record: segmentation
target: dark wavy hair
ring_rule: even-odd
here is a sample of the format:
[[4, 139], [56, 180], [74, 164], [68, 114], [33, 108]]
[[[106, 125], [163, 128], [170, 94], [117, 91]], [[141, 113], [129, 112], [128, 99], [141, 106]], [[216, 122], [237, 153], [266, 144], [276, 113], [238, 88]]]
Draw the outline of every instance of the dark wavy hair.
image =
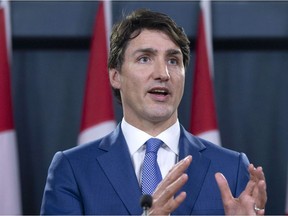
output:
[[[124, 60], [124, 55], [129, 41], [135, 38], [140, 34], [143, 29], [153, 30], [157, 30], [162, 32], [166, 34], [175, 44], [179, 46], [183, 55], [183, 63], [186, 69], [188, 65], [190, 58], [190, 48], [189, 46], [190, 42], [183, 29], [176, 24], [168, 15], [162, 13], [151, 11], [147, 9], [138, 9], [127, 16], [121, 21], [113, 26], [112, 31], [110, 38], [110, 47], [108, 63], [108, 69], [116, 69], [120, 71]], [[113, 92], [118, 101], [121, 103], [121, 98], [119, 89], [114, 89], [113, 87]]]

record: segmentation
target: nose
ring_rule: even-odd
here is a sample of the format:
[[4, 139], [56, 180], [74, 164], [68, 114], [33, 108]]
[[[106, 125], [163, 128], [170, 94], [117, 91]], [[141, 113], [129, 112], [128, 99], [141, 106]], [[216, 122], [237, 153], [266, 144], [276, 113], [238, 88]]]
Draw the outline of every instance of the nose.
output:
[[164, 62], [159, 62], [155, 64], [155, 66], [153, 74], [154, 79], [162, 81], [168, 81], [170, 79], [170, 75], [169, 70], [166, 63]]

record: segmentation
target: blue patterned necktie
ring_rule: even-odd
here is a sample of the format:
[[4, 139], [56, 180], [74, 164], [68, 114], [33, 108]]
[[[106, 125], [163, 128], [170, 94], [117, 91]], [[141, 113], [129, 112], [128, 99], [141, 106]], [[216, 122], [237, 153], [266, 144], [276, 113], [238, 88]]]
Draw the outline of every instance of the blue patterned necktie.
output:
[[146, 143], [146, 150], [142, 171], [142, 193], [152, 195], [157, 186], [160, 182], [162, 179], [161, 171], [157, 162], [157, 153], [159, 149], [163, 142], [159, 139], [155, 138], [150, 138]]

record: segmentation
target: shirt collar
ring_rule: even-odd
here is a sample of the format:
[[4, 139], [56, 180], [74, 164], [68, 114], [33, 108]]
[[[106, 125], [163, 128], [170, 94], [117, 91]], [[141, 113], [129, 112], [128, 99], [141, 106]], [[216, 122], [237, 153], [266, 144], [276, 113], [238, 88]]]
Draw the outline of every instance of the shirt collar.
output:
[[[152, 138], [152, 136], [143, 131], [142, 131], [125, 121], [123, 117], [121, 124], [121, 128], [126, 141], [131, 155], [133, 155], [138, 149], [142, 147], [142, 146], [148, 139]], [[179, 151], [178, 146], [180, 135], [180, 125], [178, 119], [177, 120], [174, 124], [164, 131], [159, 134], [156, 138], [158, 138], [162, 140], [165, 144], [168, 148], [169, 147], [177, 156]]]

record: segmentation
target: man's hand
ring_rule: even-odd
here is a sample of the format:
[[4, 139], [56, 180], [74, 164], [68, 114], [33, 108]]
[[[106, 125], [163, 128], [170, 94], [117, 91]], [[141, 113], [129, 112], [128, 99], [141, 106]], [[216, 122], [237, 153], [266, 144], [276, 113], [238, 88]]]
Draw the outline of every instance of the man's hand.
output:
[[168, 174], [160, 183], [153, 194], [153, 204], [149, 212], [150, 215], [169, 215], [173, 211], [185, 200], [186, 196], [186, 192], [181, 192], [178, 196], [174, 197], [175, 195], [180, 189], [188, 180], [188, 174], [184, 173], [191, 163], [192, 159], [192, 156], [189, 156], [175, 164]]
[[224, 209], [226, 215], [264, 215], [265, 211], [265, 206], [267, 201], [266, 184], [264, 174], [262, 167], [255, 168], [254, 165], [250, 164], [248, 169], [250, 174], [250, 179], [244, 191], [240, 194], [239, 198], [234, 198], [231, 192], [226, 179], [221, 173], [216, 173], [215, 176], [218, 185], [221, 193]]

